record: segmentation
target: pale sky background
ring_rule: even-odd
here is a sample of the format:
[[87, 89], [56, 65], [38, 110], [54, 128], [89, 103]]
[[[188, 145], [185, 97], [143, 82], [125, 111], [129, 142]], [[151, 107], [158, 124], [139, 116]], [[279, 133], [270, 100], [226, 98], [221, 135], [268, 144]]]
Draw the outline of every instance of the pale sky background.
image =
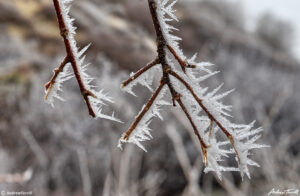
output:
[[295, 38], [295, 42], [293, 50], [294, 52], [294, 56], [298, 59], [300, 60], [300, 0], [230, 0], [233, 1], [238, 2], [242, 4], [246, 13], [246, 14], [248, 21], [248, 27], [251, 29], [255, 23], [255, 22], [260, 15], [266, 12], [268, 12], [272, 13], [278, 18], [282, 19], [291, 23], [294, 29]]

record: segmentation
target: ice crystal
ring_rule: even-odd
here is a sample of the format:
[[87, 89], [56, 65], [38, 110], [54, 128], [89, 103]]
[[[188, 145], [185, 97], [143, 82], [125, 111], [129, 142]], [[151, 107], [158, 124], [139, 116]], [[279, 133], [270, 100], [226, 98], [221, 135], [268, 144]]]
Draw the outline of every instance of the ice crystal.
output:
[[[123, 137], [119, 140], [119, 142], [118, 147], [122, 149], [122, 143], [131, 143], [135, 144], [139, 147], [145, 151], [147, 151], [143, 145], [142, 146], [141, 142], [146, 141], [152, 139], [151, 130], [152, 129], [148, 126], [151, 124], [152, 120], [154, 117], [158, 117], [159, 119], [163, 120], [163, 118], [160, 112], [161, 108], [161, 106], [167, 105], [171, 105], [170, 103], [164, 100], [164, 97], [167, 91], [167, 87], [165, 86], [160, 92], [158, 96], [153, 104], [150, 108], [146, 115], [144, 115], [141, 121], [130, 135], [128, 139], [126, 140], [122, 139]], [[143, 108], [147, 106], [145, 105], [144, 104]]]

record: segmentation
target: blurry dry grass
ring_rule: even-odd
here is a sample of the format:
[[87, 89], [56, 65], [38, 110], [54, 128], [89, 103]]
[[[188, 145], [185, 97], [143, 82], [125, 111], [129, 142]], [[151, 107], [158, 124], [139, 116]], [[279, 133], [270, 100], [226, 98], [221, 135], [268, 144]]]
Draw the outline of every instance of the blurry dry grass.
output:
[[[76, 1], [71, 12], [79, 29], [77, 38], [81, 46], [93, 42], [87, 58], [93, 63], [92, 71], [98, 75], [97, 81], [117, 98], [114, 110], [118, 110], [125, 125], [115, 125], [105, 121], [93, 121], [86, 114], [86, 109], [74, 95], [79, 93], [76, 87], [69, 82], [65, 88], [64, 97], [73, 103], [71, 108], [69, 104], [59, 103], [57, 108], [51, 109], [43, 103], [43, 85], [50, 77], [50, 71], [64, 56], [61, 40], [51, 2], [47, 0], [0, 0], [0, 160], [0, 175], [22, 173], [32, 167], [33, 175], [29, 181], [21, 185], [17, 183], [0, 183], [0, 190], [33, 190], [36, 195], [218, 195], [264, 195], [274, 188], [283, 189], [292, 188], [299, 189], [300, 179], [299, 133], [300, 111], [299, 64], [285, 52], [273, 50], [262, 42], [246, 32], [233, 21], [221, 19], [230, 17], [222, 16], [214, 4], [205, 2], [199, 3], [188, 3], [180, 1], [178, 7], [181, 24], [179, 35], [186, 41], [182, 46], [188, 54], [198, 48], [201, 59], [217, 64], [220, 71], [220, 79], [225, 82], [227, 88], [237, 88], [228, 102], [234, 105], [234, 114], [241, 123], [255, 118], [265, 129], [263, 141], [273, 147], [255, 155], [262, 167], [253, 172], [253, 180], [241, 182], [236, 174], [227, 173], [222, 183], [211, 174], [204, 174], [198, 144], [183, 129], [191, 130], [184, 117], [175, 110], [164, 115], [166, 121], [171, 123], [165, 127], [157, 121], [153, 123], [155, 139], [148, 143], [149, 152], [145, 154], [133, 146], [129, 146], [121, 153], [116, 147], [120, 134], [149, 95], [146, 91], [140, 91], [138, 100], [119, 91], [120, 82], [125, 79], [128, 71], [136, 70], [154, 57], [154, 48], [152, 26], [144, 1], [130, 0], [124, 2], [108, 0]], [[218, 81], [209, 81], [208, 86], [213, 87]], [[74, 111], [80, 111], [78, 116], [73, 116]]]

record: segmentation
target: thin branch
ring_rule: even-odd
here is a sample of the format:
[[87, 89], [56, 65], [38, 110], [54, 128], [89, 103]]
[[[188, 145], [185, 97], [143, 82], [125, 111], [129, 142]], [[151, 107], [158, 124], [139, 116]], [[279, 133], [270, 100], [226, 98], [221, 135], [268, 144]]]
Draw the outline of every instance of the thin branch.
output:
[[140, 76], [148, 70], [159, 63], [158, 58], [156, 58], [156, 59], [152, 61], [138, 71], [132, 76], [128, 79], [126, 81], [122, 82], [122, 88], [125, 87], [131, 82]]
[[136, 127], [140, 121], [141, 121], [143, 117], [147, 112], [150, 108], [161, 91], [165, 84], [163, 81], [162, 81], [159, 86], [155, 91], [152, 96], [149, 100], [146, 105], [140, 113], [136, 118], [134, 122], [131, 125], [127, 131], [123, 134], [122, 139], [127, 141], [130, 135]]
[[[230, 182], [226, 176], [221, 177], [223, 178], [222, 179], [221, 181], [215, 173], [213, 173], [214, 178], [215, 178], [220, 185], [221, 186], [229, 193], [236, 196], [235, 192], [241, 193], [240, 195], [244, 195], [237, 189], [236, 189], [234, 185]], [[173, 111], [173, 116], [177, 119], [175, 120], [181, 121], [181, 122], [185, 128], [188, 132], [194, 144], [199, 152], [201, 153], [202, 149], [197, 145], [198, 143], [197, 139], [194, 136], [193, 138], [194, 134], [189, 128], [188, 123], [183, 120], [183, 119], [179, 114], [179, 112], [175, 111]]]
[[55, 82], [56, 79], [60, 72], [62, 72], [65, 66], [65, 65], [69, 63], [69, 59], [68, 56], [66, 56], [58, 68], [55, 68], [53, 71], [54, 73], [52, 77], [49, 82], [46, 83], [45, 86], [47, 93], [46, 91], [45, 99], [47, 99], [52, 87]]
[[238, 162], [240, 162], [240, 158], [237, 150], [234, 144], [233, 136], [229, 133], [219, 121], [211, 114], [203, 103], [202, 101], [196, 94], [190, 85], [179, 75], [175, 72], [171, 70], [168, 70], [169, 74], [171, 75], [180, 81], [190, 92], [194, 98], [195, 99], [206, 114], [211, 120], [212, 122], [213, 120], [227, 137], [230, 141], [236, 153], [238, 158]]
[[197, 129], [197, 128], [192, 118], [189, 114], [186, 108], [179, 97], [177, 100], [176, 100], [184, 112], [190, 122], [190, 123], [192, 126], [195, 134], [198, 138], [199, 142], [200, 141], [203, 157], [204, 160], [203, 161], [206, 166], [207, 166], [208, 163], [207, 158], [207, 149], [208, 147], [203, 140], [200, 135], [198, 130]]
[[177, 61], [178, 61], [180, 66], [181, 66], [182, 71], [185, 73], [187, 71], [185, 69], [187, 65], [187, 63], [180, 58], [175, 51], [170, 45], [167, 45], [167, 46], [169, 50], [173, 55]]
[[190, 92], [194, 98], [210, 119], [214, 121], [220, 128], [225, 134], [228, 137], [232, 136], [231, 135], [223, 126], [208, 110], [204, 104], [203, 105], [202, 101], [196, 94], [190, 85], [179, 75], [175, 72], [171, 70], [168, 70], [169, 74], [173, 76], [181, 82]]
[[58, 22], [61, 36], [63, 38], [66, 51], [66, 56], [64, 60], [59, 67], [59, 68], [54, 71], [55, 73], [51, 80], [45, 85], [47, 92], [45, 98], [46, 100], [47, 98], [51, 89], [51, 87], [54, 83], [57, 76], [62, 70], [65, 65], [69, 62], [70, 62], [74, 72], [75, 77], [78, 83], [80, 90], [81, 93], [85, 101], [89, 111], [89, 113], [92, 117], [96, 117], [96, 115], [94, 111], [88, 98], [90, 96], [96, 98], [96, 95], [95, 95], [85, 87], [84, 83], [80, 74], [79, 71], [78, 65], [69, 39], [68, 38], [69, 33], [70, 29], [67, 27], [65, 19], [64, 21], [63, 13], [59, 0], [53, 0], [54, 7], [56, 12]]
[[180, 65], [182, 70], [183, 70], [184, 73], [186, 73], [186, 69], [184, 68], [196, 68], [196, 65], [191, 64], [186, 61], [185, 61], [179, 57], [179, 56], [172, 47], [168, 44], [167, 47], [169, 50], [173, 55]]

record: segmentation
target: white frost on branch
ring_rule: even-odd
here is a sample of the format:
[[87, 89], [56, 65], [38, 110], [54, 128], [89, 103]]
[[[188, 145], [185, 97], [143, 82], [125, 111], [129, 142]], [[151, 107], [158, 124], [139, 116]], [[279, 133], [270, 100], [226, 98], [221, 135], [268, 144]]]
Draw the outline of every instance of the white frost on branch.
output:
[[[168, 89], [165, 85], [161, 90], [156, 99], [148, 111], [142, 118], [127, 140], [121, 139], [123, 138], [122, 136], [120, 140], [119, 141], [118, 147], [122, 149], [122, 144], [125, 143], [132, 143], [136, 145], [142, 149], [146, 152], [148, 151], [145, 148], [141, 143], [141, 142], [146, 141], [152, 139], [151, 130], [152, 129], [148, 126], [151, 124], [152, 120], [154, 117], [158, 117], [159, 119], [163, 120], [163, 118], [160, 112], [161, 108], [161, 106], [171, 105], [172, 104], [164, 100], [165, 95]], [[145, 104], [141, 110], [142, 111], [146, 106]]]
[[178, 31], [178, 29], [167, 23], [173, 21], [178, 21], [178, 19], [175, 14], [176, 9], [174, 11], [173, 7], [177, 1], [178, 0], [155, 0], [155, 1], [157, 5], [157, 14], [160, 24], [164, 37], [166, 38], [167, 44], [171, 46], [175, 51], [180, 58], [185, 62], [186, 58], [179, 46], [179, 42], [181, 38], [172, 34], [174, 31]]
[[[139, 84], [146, 87], [148, 89], [152, 92], [153, 92], [152, 84], [155, 77], [155, 76], [160, 75], [162, 75], [161, 66], [162, 65], [158, 64], [150, 68], [148, 71], [137, 78], [121, 89], [128, 93], [134, 95], [132, 96], [136, 96], [136, 95], [133, 91], [133, 87]], [[131, 73], [130, 76], [131, 77], [135, 74], [133, 73]]]
[[45, 102], [49, 104], [53, 107], [54, 107], [54, 98], [56, 98], [62, 101], [65, 101], [61, 96], [59, 93], [60, 92], [62, 92], [62, 84], [66, 81], [70, 79], [74, 76], [72, 72], [70, 70], [70, 63], [66, 64], [63, 70], [57, 77], [54, 84], [50, 87], [48, 87], [52, 89], [48, 92], [46, 90], [46, 95]]
[[[90, 64], [84, 62], [86, 56], [84, 54], [90, 46], [92, 44], [89, 44], [80, 50], [78, 49], [76, 39], [75, 41], [76, 28], [73, 24], [75, 19], [70, 17], [69, 12], [71, 7], [70, 4], [73, 0], [59, 0], [59, 3], [63, 19], [65, 23], [67, 32], [67, 36], [66, 36], [70, 43], [72, 54], [74, 55], [76, 66], [77, 64], [78, 71], [83, 83], [86, 90], [93, 93], [96, 97], [88, 96], [92, 108], [95, 113], [96, 118], [102, 118], [120, 122], [122, 122], [114, 116], [114, 112], [112, 115], [107, 115], [102, 112], [102, 108], [105, 103], [108, 102], [112, 103], [113, 102], [112, 98], [107, 95], [107, 93], [102, 92], [104, 90], [96, 91], [97, 86], [92, 85], [91, 82], [95, 79], [86, 72], [87, 68]], [[71, 78], [71, 74], [69, 70], [67, 70], [67, 74], [63, 72], [59, 73], [53, 85], [55, 88], [49, 89], [54, 92], [49, 92], [47, 97], [46, 102], [51, 104], [53, 107], [54, 97], [62, 100], [62, 98], [58, 96], [58, 91], [62, 91], [61, 89], [62, 83]]]

